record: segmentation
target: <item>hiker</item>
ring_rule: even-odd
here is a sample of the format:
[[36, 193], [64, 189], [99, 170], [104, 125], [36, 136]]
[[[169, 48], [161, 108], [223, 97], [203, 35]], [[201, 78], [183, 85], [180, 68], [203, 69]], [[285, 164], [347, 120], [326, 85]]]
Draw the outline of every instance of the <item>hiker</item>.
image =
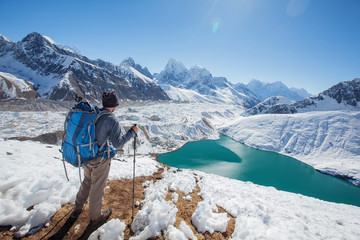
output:
[[[111, 163], [111, 159], [104, 159], [103, 157], [99, 157], [92, 160], [82, 167], [84, 167], [84, 179], [77, 194], [75, 204], [75, 209], [70, 217], [77, 218], [82, 211], [84, 206], [89, 198], [90, 223], [97, 224], [106, 221], [110, 216], [113, 210], [109, 209], [104, 211], [101, 211], [105, 185], [106, 186]], [[116, 149], [122, 146], [132, 138], [136, 136], [138, 129], [136, 125], [132, 126], [126, 133], [125, 135], [122, 135], [119, 122], [112, 113], [113, 113], [119, 104], [119, 100], [115, 92], [111, 91], [103, 92], [102, 99], [103, 108], [100, 111], [107, 111], [112, 114], [105, 114], [99, 118], [95, 125], [95, 134], [98, 146], [102, 146], [108, 139]]]

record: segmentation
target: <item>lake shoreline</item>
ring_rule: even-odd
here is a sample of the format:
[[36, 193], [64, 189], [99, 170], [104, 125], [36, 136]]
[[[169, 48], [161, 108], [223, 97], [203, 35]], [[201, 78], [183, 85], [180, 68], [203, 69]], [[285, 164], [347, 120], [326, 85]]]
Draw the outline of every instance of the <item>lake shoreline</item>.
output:
[[358, 187], [360, 187], [360, 179], [357, 179], [353, 177], [346, 175], [339, 174], [328, 171], [321, 170], [316, 168], [309, 164], [296, 158], [296, 157], [285, 155], [279, 152], [272, 151], [268, 150], [266, 150], [256, 147], [251, 146], [246, 144], [246, 143], [238, 141], [230, 136], [227, 135], [223, 133], [219, 133], [226, 136], [239, 143], [249, 147], [255, 149], [263, 151], [272, 152], [280, 154], [284, 156], [286, 156], [290, 157], [311, 167], [315, 170], [323, 174], [335, 177], [348, 182]]
[[349, 204], [359, 206], [360, 190], [351, 177], [331, 174], [319, 170], [310, 165], [290, 156], [285, 155], [276, 152], [257, 149], [235, 140], [222, 133], [218, 140], [212, 140], [194, 141], [186, 143], [183, 147], [165, 154], [159, 155], [157, 161], [161, 163], [175, 168], [184, 169], [192, 169], [225, 177], [245, 182], [249, 181], [255, 184], [265, 186], [270, 186], [283, 191], [298, 193], [306, 196], [318, 198], [327, 201]]
[[155, 157], [156, 161], [160, 163], [158, 159], [159, 156], [163, 154], [172, 153], [177, 151], [184, 147], [188, 144], [193, 142], [197, 142], [207, 140], [213, 140], [215, 141], [220, 139], [222, 134], [223, 135], [237, 142], [246, 146], [254, 149], [263, 151], [276, 153], [281, 155], [295, 159], [300, 162], [305, 164], [312, 168], [316, 171], [323, 174], [338, 178], [339, 179], [343, 180], [352, 184], [356, 186], [356, 187], [360, 187], [360, 179], [357, 179], [353, 177], [346, 175], [338, 174], [333, 172], [320, 170], [311, 165], [292, 156], [285, 155], [281, 153], [273, 151], [263, 149], [249, 145], [248, 145], [244, 142], [237, 141], [237, 140], [221, 132], [219, 132], [219, 134], [218, 138], [214, 139], [205, 139], [190, 141], [187, 142], [178, 148], [165, 153], [157, 154], [155, 154]]

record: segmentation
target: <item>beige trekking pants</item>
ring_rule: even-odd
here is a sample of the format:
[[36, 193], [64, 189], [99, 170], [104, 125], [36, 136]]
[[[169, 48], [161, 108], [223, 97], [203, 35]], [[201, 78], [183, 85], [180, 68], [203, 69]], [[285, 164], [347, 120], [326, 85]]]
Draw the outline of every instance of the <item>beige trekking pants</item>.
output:
[[104, 191], [105, 185], [106, 187], [109, 172], [111, 163], [111, 159], [100, 161], [101, 158], [96, 158], [83, 166], [84, 168], [84, 179], [78, 192], [76, 198], [75, 205], [75, 209], [79, 210], [83, 209], [83, 207], [89, 198], [89, 204], [90, 220], [94, 221], [98, 219], [101, 215], [101, 210], [103, 201]]

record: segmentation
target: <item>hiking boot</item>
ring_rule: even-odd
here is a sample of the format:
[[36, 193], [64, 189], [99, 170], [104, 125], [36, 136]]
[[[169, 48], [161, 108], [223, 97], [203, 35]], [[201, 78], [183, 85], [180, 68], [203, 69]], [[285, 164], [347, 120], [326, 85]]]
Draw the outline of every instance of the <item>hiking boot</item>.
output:
[[106, 210], [101, 212], [101, 216], [97, 219], [95, 220], [91, 220], [90, 223], [92, 225], [96, 225], [104, 223], [108, 220], [112, 213], [112, 209], [110, 208]]
[[82, 208], [81, 210], [74, 209], [71, 215], [70, 216], [70, 217], [75, 219], [76, 218], [77, 219], [81, 213], [82, 212]]

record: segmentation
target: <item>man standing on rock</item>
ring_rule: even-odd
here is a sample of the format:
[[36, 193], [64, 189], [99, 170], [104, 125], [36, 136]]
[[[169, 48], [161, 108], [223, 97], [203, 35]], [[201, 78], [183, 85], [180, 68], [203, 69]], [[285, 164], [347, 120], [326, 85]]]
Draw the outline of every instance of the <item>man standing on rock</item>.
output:
[[[101, 157], [92, 160], [84, 166], [84, 179], [77, 194], [75, 204], [75, 209], [70, 217], [77, 218], [81, 213], [85, 204], [89, 198], [90, 224], [98, 224], [106, 221], [110, 216], [113, 210], [109, 209], [101, 211], [103, 201], [104, 191], [107, 181], [111, 163], [111, 159], [105, 159]], [[122, 146], [137, 134], [138, 130], [137, 126], [132, 126], [125, 135], [122, 135], [120, 124], [113, 113], [119, 104], [119, 100], [115, 92], [111, 91], [103, 92], [102, 99], [103, 108], [100, 110], [110, 112], [110, 114], [104, 114], [98, 119], [95, 125], [95, 134], [98, 146], [102, 146], [108, 139], [116, 149]]]

